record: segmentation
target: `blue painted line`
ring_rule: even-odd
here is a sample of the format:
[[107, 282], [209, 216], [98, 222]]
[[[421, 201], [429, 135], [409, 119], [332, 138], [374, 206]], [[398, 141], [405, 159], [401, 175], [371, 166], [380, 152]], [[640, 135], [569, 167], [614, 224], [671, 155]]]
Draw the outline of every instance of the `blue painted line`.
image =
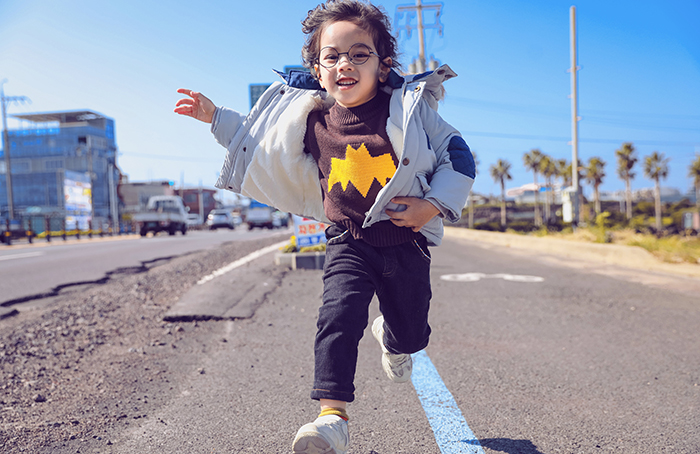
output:
[[423, 350], [412, 355], [413, 363], [412, 382], [434, 433], [436, 441], [442, 454], [484, 454], [483, 448], [469, 427], [450, 391], [448, 390], [426, 352]]

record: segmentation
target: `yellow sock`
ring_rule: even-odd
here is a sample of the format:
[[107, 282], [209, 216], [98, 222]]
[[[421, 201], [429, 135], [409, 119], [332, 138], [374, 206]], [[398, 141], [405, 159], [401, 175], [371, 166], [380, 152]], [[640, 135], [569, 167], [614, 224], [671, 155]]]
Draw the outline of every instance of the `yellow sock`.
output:
[[319, 416], [320, 417], [330, 415], [336, 415], [340, 417], [346, 421], [348, 421], [349, 418], [347, 413], [345, 409], [333, 408], [326, 408], [322, 410]]

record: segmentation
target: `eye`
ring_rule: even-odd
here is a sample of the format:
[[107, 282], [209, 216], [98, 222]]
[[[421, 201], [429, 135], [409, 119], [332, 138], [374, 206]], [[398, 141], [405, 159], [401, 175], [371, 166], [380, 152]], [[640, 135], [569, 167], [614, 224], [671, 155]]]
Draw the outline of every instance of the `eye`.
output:
[[357, 50], [359, 51], [354, 51], [352, 54], [352, 58], [357, 59], [369, 58], [369, 54], [367, 51], [361, 50]]

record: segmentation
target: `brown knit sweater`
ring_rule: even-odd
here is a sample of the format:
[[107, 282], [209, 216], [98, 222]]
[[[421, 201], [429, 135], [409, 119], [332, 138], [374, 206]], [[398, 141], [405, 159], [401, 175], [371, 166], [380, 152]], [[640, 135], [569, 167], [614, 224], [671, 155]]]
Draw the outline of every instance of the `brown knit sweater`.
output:
[[414, 239], [421, 235], [405, 227], [399, 227], [387, 220], [378, 222], [365, 229], [361, 228], [366, 214], [374, 203], [379, 192], [395, 173], [398, 161], [386, 132], [390, 96], [380, 90], [374, 98], [361, 106], [346, 109], [336, 103], [329, 110], [313, 112], [309, 115], [305, 140], [306, 151], [312, 155], [318, 164], [325, 213], [329, 220], [348, 229], [354, 238], [363, 240], [371, 245], [380, 247], [400, 244]]

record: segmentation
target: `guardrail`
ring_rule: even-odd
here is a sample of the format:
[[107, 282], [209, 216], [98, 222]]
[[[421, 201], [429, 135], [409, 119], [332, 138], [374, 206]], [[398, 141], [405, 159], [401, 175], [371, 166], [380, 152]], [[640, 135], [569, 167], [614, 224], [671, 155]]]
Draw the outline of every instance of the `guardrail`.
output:
[[8, 246], [17, 240], [26, 240], [31, 244], [36, 239], [42, 239], [50, 242], [55, 239], [59, 238], [66, 242], [70, 238], [80, 239], [85, 238], [101, 237], [132, 233], [131, 231], [119, 231], [115, 232], [110, 222], [106, 229], [93, 229], [91, 221], [88, 224], [88, 229], [84, 230], [80, 229], [66, 229], [65, 220], [60, 220], [60, 229], [57, 230], [51, 229], [51, 223], [49, 218], [44, 218], [45, 228], [43, 231], [38, 233], [32, 229], [22, 228], [11, 229], [9, 221], [6, 221], [5, 230], [0, 233], [0, 242]]

